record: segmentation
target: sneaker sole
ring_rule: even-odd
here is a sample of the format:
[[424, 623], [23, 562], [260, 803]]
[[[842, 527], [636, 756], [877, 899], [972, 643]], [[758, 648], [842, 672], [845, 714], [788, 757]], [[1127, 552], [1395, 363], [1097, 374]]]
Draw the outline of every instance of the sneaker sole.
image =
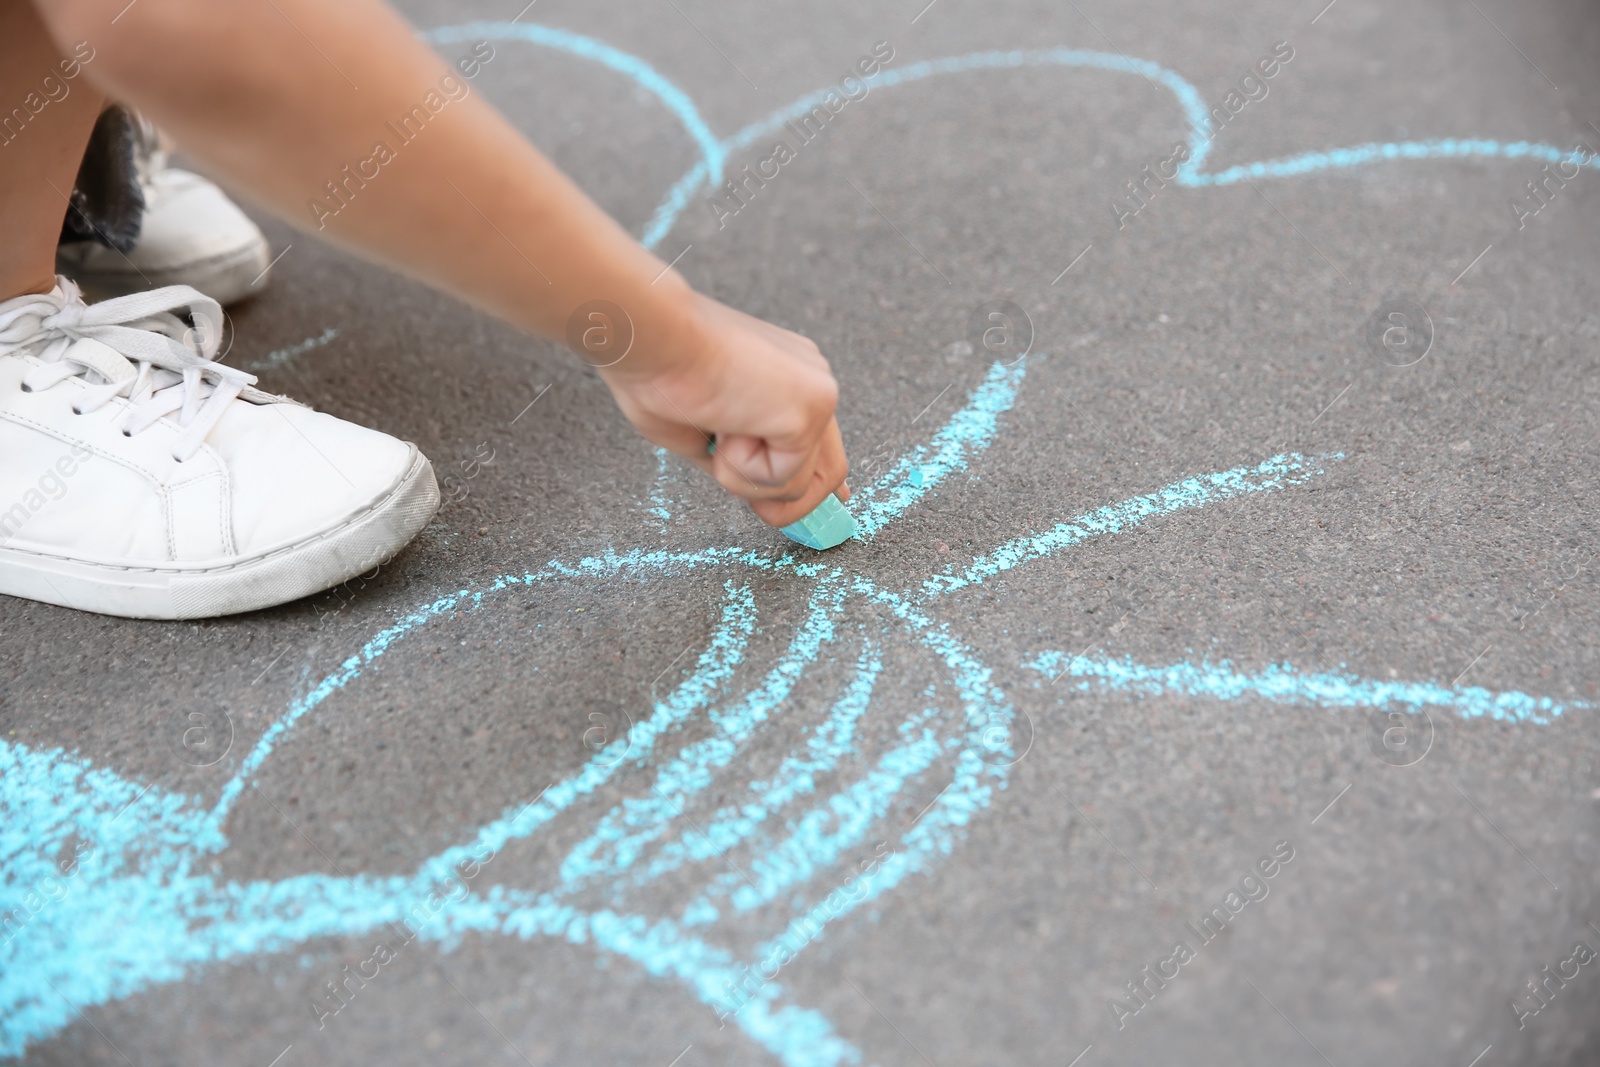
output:
[[439, 507], [440, 493], [429, 461], [411, 445], [411, 461], [404, 475], [369, 507], [340, 524], [303, 541], [253, 557], [237, 558], [216, 566], [155, 565], [119, 567], [0, 546], [0, 593], [81, 610], [122, 617], [173, 620], [221, 616], [276, 606], [332, 587], [391, 559], [429, 522]]
[[269, 279], [270, 249], [263, 241], [213, 257], [165, 270], [149, 270], [142, 274], [126, 271], [89, 271], [58, 259], [57, 270], [77, 282], [91, 302], [122, 296], [170, 285], [189, 285], [224, 305], [230, 305], [255, 294], [265, 288]]

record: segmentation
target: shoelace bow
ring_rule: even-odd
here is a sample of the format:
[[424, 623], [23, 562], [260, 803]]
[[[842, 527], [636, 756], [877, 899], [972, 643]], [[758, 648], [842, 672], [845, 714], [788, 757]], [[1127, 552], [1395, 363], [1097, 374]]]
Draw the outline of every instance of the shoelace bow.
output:
[[[93, 412], [121, 395], [133, 404], [120, 429], [131, 437], [173, 412], [182, 430], [171, 452], [179, 463], [193, 456], [230, 404], [250, 387], [257, 380], [254, 376], [211, 360], [221, 340], [223, 320], [219, 303], [188, 286], [172, 286], [86, 305], [75, 284], [61, 277], [58, 292], [20, 297], [0, 304], [0, 356], [30, 351], [45, 363], [30, 369], [21, 382], [25, 390], [44, 391], [72, 377], [81, 377], [92, 386], [73, 408], [79, 415]], [[73, 357], [72, 346], [82, 338], [108, 346], [125, 361], [125, 366], [108, 365], [103, 350], [93, 363]], [[195, 323], [192, 328], [173, 312], [186, 311]]]

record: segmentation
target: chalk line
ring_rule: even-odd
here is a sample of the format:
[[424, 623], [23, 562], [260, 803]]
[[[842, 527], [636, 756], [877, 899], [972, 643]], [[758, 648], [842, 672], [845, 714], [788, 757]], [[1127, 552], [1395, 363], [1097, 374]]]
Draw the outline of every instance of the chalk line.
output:
[[930, 598], [978, 583], [1026, 562], [1051, 555], [1062, 548], [1139, 525], [1151, 517], [1197, 508], [1246, 494], [1272, 490], [1303, 483], [1325, 472], [1323, 463], [1344, 458], [1342, 452], [1311, 458], [1295, 453], [1283, 453], [1253, 466], [1244, 466], [1178, 481], [1153, 492], [1109, 505], [1064, 522], [1044, 533], [1014, 539], [973, 561], [958, 573], [953, 567], [926, 580], [922, 588]]
[[722, 180], [724, 150], [701, 116], [692, 99], [641, 57], [620, 50], [598, 39], [569, 31], [537, 24], [483, 21], [437, 28], [424, 33], [423, 38], [433, 44], [470, 43], [480, 40], [519, 41], [551, 48], [599, 63], [625, 76], [659, 100], [679, 121], [701, 152], [701, 164], [714, 183]]
[[287, 364], [303, 353], [321, 347], [339, 336], [339, 329], [330, 327], [318, 335], [268, 353], [265, 357], [242, 368], [251, 373], [272, 370]]
[[1305, 673], [1284, 662], [1251, 672], [1238, 669], [1228, 660], [1150, 666], [1137, 663], [1128, 658], [1090, 657], [1046, 650], [1026, 665], [1051, 677], [1051, 686], [1086, 691], [1094, 689], [1128, 692], [1143, 696], [1183, 695], [1226, 701], [1254, 699], [1280, 704], [1341, 709], [1402, 710], [1415, 714], [1430, 708], [1443, 709], [1462, 719], [1489, 718], [1498, 721], [1546, 725], [1570, 709], [1590, 708], [1588, 702], [1574, 701], [1565, 703], [1516, 691], [1495, 692], [1479, 686], [1448, 686], [1430, 682], [1367, 679], [1342, 671]]

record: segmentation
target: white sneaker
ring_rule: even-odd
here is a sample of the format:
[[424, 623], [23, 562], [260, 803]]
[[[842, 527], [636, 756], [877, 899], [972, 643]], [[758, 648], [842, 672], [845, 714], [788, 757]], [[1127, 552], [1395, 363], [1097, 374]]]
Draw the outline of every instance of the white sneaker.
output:
[[135, 122], [135, 161], [145, 205], [137, 246], [125, 254], [96, 241], [67, 242], [57, 247], [57, 272], [73, 278], [94, 298], [112, 297], [169, 285], [188, 285], [226, 306], [264, 289], [268, 280], [271, 248], [258, 226], [213, 183], [191, 172], [169, 166], [158, 130], [146, 123]]
[[[430, 464], [415, 446], [252, 388], [255, 377], [211, 361], [223, 326], [219, 304], [188, 287], [171, 287], [86, 306], [73, 283], [62, 277], [55, 292], [0, 301], [0, 593], [113, 615], [169, 619], [204, 617], [268, 607], [328, 588], [394, 556], [435, 514], [440, 496]], [[172, 312], [188, 313], [193, 328]]]

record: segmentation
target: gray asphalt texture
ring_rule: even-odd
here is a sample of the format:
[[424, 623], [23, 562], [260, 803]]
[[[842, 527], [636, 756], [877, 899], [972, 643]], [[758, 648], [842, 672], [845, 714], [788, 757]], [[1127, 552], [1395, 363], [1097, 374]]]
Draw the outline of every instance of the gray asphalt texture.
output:
[[[1600, 971], [1588, 967], [1520, 1031], [1508, 1002], [1581, 939], [1600, 947], [1600, 747], [1591, 710], [1539, 727], [1435, 716], [1432, 749], [1408, 767], [1378, 759], [1367, 712], [1053, 689], [1024, 664], [1044, 649], [1091, 650], [1155, 665], [1209, 658], [1527, 692], [1568, 702], [1600, 698], [1595, 500], [1600, 492], [1600, 201], [1587, 172], [1519, 231], [1507, 205], [1540, 170], [1527, 160], [1414, 161], [1216, 189], [1166, 189], [1119, 233], [1108, 201], [1186, 133], [1172, 95], [1135, 77], [1078, 69], [962, 74], [870, 94], [721, 230], [695, 205], [659, 249], [707, 293], [816, 338], [841, 379], [840, 424], [859, 468], [925, 441], [987, 369], [961, 346], [971, 308], [994, 297], [1026, 308], [1040, 353], [990, 452], [873, 541], [836, 550], [850, 566], [898, 590], [1008, 539], [1191, 475], [1256, 462], [1280, 450], [1347, 455], [1308, 485], [1159, 518], [934, 603], [1035, 727], [1034, 745], [952, 855], [830, 931], [783, 971], [795, 1002], [821, 1010], [871, 1064], [1017, 1064], [1108, 1064], [1559, 1065], [1600, 1063]], [[262, 372], [264, 386], [418, 443], [442, 473], [494, 452], [416, 543], [365, 583], [267, 612], [197, 624], [133, 623], [0, 598], [0, 725], [16, 742], [68, 748], [127, 777], [212, 799], [229, 771], [180, 763], [172, 740], [187, 709], [226, 710], [244, 751], [285, 705], [407, 609], [499, 575], [617, 547], [778, 546], [775, 535], [703, 481], [666, 526], [646, 512], [657, 460], [616, 413], [598, 377], [565, 353], [271, 221], [280, 260], [269, 292], [232, 312], [235, 366], [336, 329], [337, 337]], [[1362, 142], [1453, 136], [1600, 144], [1600, 12], [1589, 2], [1306, 3], [1004, 2], [724, 5], [698, 0], [592, 5], [543, 0], [523, 19], [591, 34], [646, 59], [691, 96], [720, 136], [838, 78], [879, 39], [894, 43], [897, 67], [923, 58], [1051, 44], [1128, 53], [1180, 72], [1214, 104], [1280, 39], [1297, 56], [1219, 137], [1210, 168]], [[247, 796], [228, 823], [227, 876], [405, 871], [581, 763], [593, 703], [646, 709], [653, 681], [712, 626], [722, 575], [613, 586], [548, 585], [431, 628], [305, 722], [257, 779], [285, 812]], [[450, 953], [420, 945], [320, 1033], [306, 1005], [319, 981], [371, 951], [360, 937], [214, 967], [101, 1008], [28, 1052], [26, 1064], [257, 1065], [384, 1063], [645, 1064], [769, 1064], [776, 1060], [672, 982], [578, 944], [469, 937]], [[560, 53], [505, 43], [475, 84], [634, 233], [696, 155], [676, 122], [623, 77]], [[1296, 850], [1272, 888], [1120, 1031], [1107, 1005], [1280, 840]], [[1420, 363], [1389, 367], [1364, 338], [1368, 317], [1391, 298], [1425, 304], [1437, 334]], [[915, 708], [930, 659], [905, 637], [889, 635], [875, 715], [891, 726]], [[484, 875], [491, 883], [540, 884], [570, 841], [508, 849]], [[774, 656], [805, 603], [773, 577], [752, 579], [769, 609], [754, 656]], [[404, 10], [422, 28], [513, 16], [517, 4], [411, 1]], [[770, 767], [794, 737], [773, 733], [740, 758]], [[888, 726], [863, 731], [866, 759], [894, 742]], [[900, 798], [907, 822], [938, 787]]]

